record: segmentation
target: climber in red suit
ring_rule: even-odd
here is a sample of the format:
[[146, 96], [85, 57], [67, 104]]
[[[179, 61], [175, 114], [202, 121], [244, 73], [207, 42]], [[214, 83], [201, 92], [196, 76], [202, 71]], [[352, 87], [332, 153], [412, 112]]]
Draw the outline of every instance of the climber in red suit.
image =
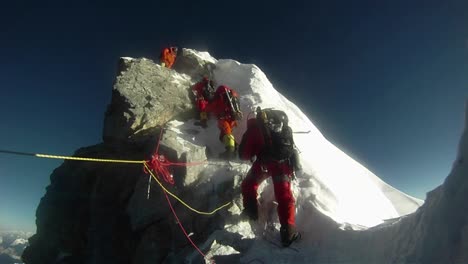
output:
[[195, 97], [195, 101], [196, 107], [199, 113], [200, 121], [202, 127], [207, 127], [207, 122], [208, 116], [206, 110], [208, 103], [212, 101], [214, 97], [214, 85], [213, 81], [208, 79], [208, 77], [204, 76], [203, 79], [192, 87], [192, 91]]
[[223, 154], [229, 159], [233, 158], [235, 152], [236, 146], [236, 142], [234, 137], [232, 133], [233, 128], [237, 126], [237, 120], [242, 118], [242, 113], [240, 110], [238, 100], [238, 96], [237, 92], [225, 85], [220, 85], [217, 89], [214, 96], [213, 101], [206, 106], [205, 111], [207, 112], [211, 112], [217, 117], [218, 123], [218, 127], [220, 130], [219, 140], [223, 142], [227, 151]]
[[[249, 119], [247, 125], [247, 129], [242, 138], [239, 148], [239, 155], [240, 159], [254, 161], [246, 177], [241, 184], [243, 198], [244, 212], [251, 220], [258, 220], [257, 190], [260, 184], [269, 177], [272, 177], [274, 188], [275, 197], [278, 204], [277, 211], [281, 228], [280, 230], [283, 246], [289, 246], [292, 242], [300, 237], [295, 226], [295, 200], [292, 193], [291, 186], [291, 181], [293, 177], [295, 165], [293, 164], [292, 157], [296, 158], [293, 153], [292, 149], [283, 152], [291, 152], [286, 155], [291, 158], [278, 159], [274, 158], [278, 156], [275, 152], [281, 152], [277, 147], [268, 147], [269, 143], [266, 134], [263, 129], [264, 124], [263, 121], [259, 121], [260, 112], [256, 118]], [[289, 145], [294, 146], [291, 127], [287, 126], [287, 121], [277, 121], [281, 126], [277, 137], [289, 138]]]

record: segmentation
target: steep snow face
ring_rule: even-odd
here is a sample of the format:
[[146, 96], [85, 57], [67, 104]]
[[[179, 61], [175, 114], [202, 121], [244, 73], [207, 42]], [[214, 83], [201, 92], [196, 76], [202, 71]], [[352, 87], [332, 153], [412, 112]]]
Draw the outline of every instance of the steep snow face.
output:
[[[414, 212], [423, 202], [407, 195], [386, 184], [375, 175], [336, 147], [328, 141], [297, 106], [275, 90], [273, 86], [266, 76], [257, 66], [249, 64], [242, 64], [233, 60], [217, 60], [204, 53], [199, 56], [217, 64], [212, 77], [217, 85], [224, 84], [236, 90], [240, 95], [240, 102], [244, 117], [234, 132], [235, 137], [239, 141], [246, 127], [247, 117], [253, 117], [253, 111], [256, 107], [281, 109], [288, 114], [291, 128], [296, 132], [308, 132], [295, 134], [295, 142], [300, 151], [303, 171], [298, 174], [298, 181], [295, 185], [294, 192], [296, 196], [298, 213], [297, 218], [298, 226], [303, 225], [305, 229], [310, 221], [309, 217], [311, 208], [317, 209], [340, 224], [356, 227], [370, 227], [382, 223], [384, 219], [394, 218]], [[218, 153], [223, 150], [217, 139], [217, 131], [215, 123], [212, 119], [209, 128], [200, 140], [211, 149]]]

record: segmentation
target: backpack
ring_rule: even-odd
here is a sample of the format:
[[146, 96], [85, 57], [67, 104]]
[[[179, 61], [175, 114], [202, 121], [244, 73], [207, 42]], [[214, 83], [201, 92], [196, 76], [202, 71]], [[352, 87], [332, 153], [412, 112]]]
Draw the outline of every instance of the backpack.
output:
[[209, 80], [210, 81], [207, 81], [203, 90], [203, 96], [207, 101], [211, 102], [213, 100], [215, 92], [215, 89], [213, 81]]
[[223, 96], [223, 100], [225, 104], [229, 107], [230, 111], [230, 115], [235, 119], [238, 120], [242, 119], [243, 116], [241, 111], [239, 102], [238, 97], [234, 94], [232, 90], [226, 90], [226, 91]]
[[262, 158], [276, 160], [278, 161], [289, 160], [295, 155], [295, 148], [292, 130], [288, 125], [288, 118], [285, 112], [280, 110], [267, 109], [261, 110], [257, 109], [257, 119], [260, 125], [265, 141], [265, 146], [262, 152]]

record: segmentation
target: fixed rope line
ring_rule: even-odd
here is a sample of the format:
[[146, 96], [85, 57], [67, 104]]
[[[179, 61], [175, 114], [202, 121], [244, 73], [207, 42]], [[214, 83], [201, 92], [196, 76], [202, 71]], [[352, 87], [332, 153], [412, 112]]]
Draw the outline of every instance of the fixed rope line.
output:
[[207, 160], [206, 161], [194, 162], [185, 162], [187, 163], [179, 162], [167, 162], [161, 164], [165, 165], [180, 166], [194, 166], [206, 164], [209, 164]]
[[143, 164], [146, 162], [144, 160], [140, 161], [134, 160], [127, 160], [107, 159], [93, 158], [77, 157], [59, 156], [43, 154], [35, 154], [35, 156], [43, 158], [49, 158], [69, 160], [89, 161], [100, 162], [119, 163], [141, 164]]
[[144, 164], [146, 162], [143, 160], [139, 161], [135, 160], [129, 160], [107, 159], [95, 158], [79, 157], [65, 156], [53, 155], [45, 154], [33, 153], [21, 152], [5, 150], [0, 150], [0, 153], [14, 154], [17, 155], [32, 156], [42, 158], [56, 159], [69, 160], [89, 161], [98, 162], [120, 163], [140, 164]]
[[[161, 169], [160, 161], [154, 162], [155, 159], [158, 160], [159, 147], [163, 133], [164, 126], [167, 124], [165, 123], [161, 128], [159, 132], [159, 135], [157, 143], [156, 148], [153, 155], [152, 154], [152, 159], [150, 162], [152, 166], [155, 171], [159, 170], [163, 171], [162, 167]], [[150, 196], [151, 184], [152, 177], [151, 173], [148, 173], [149, 174], [148, 179], [147, 198], [149, 201]], [[167, 178], [164, 179], [172, 184], [174, 184], [172, 174], [168, 173], [166, 174], [169, 174], [169, 178], [166, 177], [168, 175], [164, 175], [164, 172], [162, 176]], [[144, 167], [144, 172], [147, 174], [146, 170], [150, 171], [145, 162]], [[166, 171], [168, 172], [167, 168]]]
[[186, 203], [174, 194], [170, 192], [170, 191], [166, 189], [154, 174], [150, 168], [148, 166], [146, 162], [145, 161], [144, 165], [146, 169], [151, 175], [153, 178], [159, 185], [163, 190], [178, 201], [180, 202], [189, 209], [194, 212], [203, 215], [211, 215], [224, 208], [225, 207], [229, 206], [231, 203], [232, 202], [229, 202], [217, 208], [210, 212], [205, 212], [197, 210], [193, 208]]
[[208, 259], [207, 258], [205, 254], [200, 250], [187, 233], [187, 232], [182, 224], [175, 211], [171, 203], [166, 191], [164, 191], [164, 194], [170, 208], [177, 222], [177, 223], [186, 237], [187, 239], [192, 245], [199, 253], [204, 258], [211, 262], [209, 263], [214, 263], [212, 260]]
[[[201, 255], [205, 259], [207, 259], [205, 254], [198, 248], [187, 233], [176, 213], [174, 209], [168, 196], [168, 193], [179, 201], [188, 208], [192, 210], [197, 212], [197, 210], [194, 210], [180, 199], [176, 196], [168, 191], [156, 177], [155, 173], [159, 173], [160, 176], [167, 182], [174, 185], [174, 180], [172, 174], [168, 168], [170, 162], [163, 155], [159, 155], [159, 148], [164, 128], [161, 128], [159, 135], [159, 139], [155, 151], [150, 160], [144, 163], [144, 172], [149, 174], [148, 188], [148, 192], [147, 196], [149, 199], [149, 195], [151, 183], [151, 180], [153, 177], [163, 190], [164, 195], [173, 214], [179, 226], [187, 239], [192, 245]], [[174, 163], [173, 165], [179, 166], [183, 166], [183, 163], [178, 164]], [[214, 263], [214, 261], [209, 260], [210, 263]]]
[[[150, 175], [148, 184], [147, 197], [149, 198], [150, 187], [152, 178], [157, 182], [162, 189], [170, 207], [178, 223], [184, 234], [191, 243], [194, 248], [207, 260], [211, 263], [215, 263], [212, 259], [207, 259], [206, 255], [199, 249], [191, 239], [182, 225], [171, 203], [167, 194], [170, 195], [189, 209], [194, 212], [203, 215], [212, 215], [225, 207], [229, 206], [232, 202], [229, 202], [217, 208], [210, 212], [205, 212], [194, 209], [178, 197], [165, 188], [153, 172], [152, 168], [161, 173], [162, 173], [165, 180], [173, 183], [172, 174], [170, 174], [166, 167], [171, 165], [180, 166], [190, 166], [206, 164], [206, 162], [178, 163], [173, 163], [168, 161], [162, 156], [163, 160], [160, 160], [158, 152], [159, 146], [159, 141], [155, 153], [150, 161], [123, 160], [76, 157], [29, 153], [4, 150], [0, 150], [0, 153], [3, 153], [19, 155], [31, 156], [43, 158], [84, 161], [105, 162], [139, 164], [143, 164], [145, 173], [149, 173]], [[167, 177], [170, 176], [170, 179]]]
[[229, 202], [217, 208], [210, 212], [205, 212], [194, 209], [174, 194], [167, 190], [158, 179], [151, 170], [148, 166], [147, 161], [143, 160], [140, 161], [136, 160], [130, 160], [108, 159], [92, 158], [80, 157], [62, 156], [56, 155], [42, 154], [22, 152], [13, 151], [5, 150], [0, 150], [0, 153], [28, 156], [53, 159], [71, 160], [84, 161], [101, 162], [118, 163], [143, 164], [146, 169], [157, 182], [162, 189], [189, 209], [194, 212], [203, 215], [211, 215], [225, 207], [226, 207], [232, 202]]

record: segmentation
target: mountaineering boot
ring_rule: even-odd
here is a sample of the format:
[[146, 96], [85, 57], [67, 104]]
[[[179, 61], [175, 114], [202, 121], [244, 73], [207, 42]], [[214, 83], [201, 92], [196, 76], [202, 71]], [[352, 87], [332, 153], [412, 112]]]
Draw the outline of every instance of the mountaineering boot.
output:
[[296, 230], [295, 226], [289, 224], [285, 226], [281, 226], [280, 231], [282, 245], [285, 247], [287, 247], [294, 241], [300, 238], [301, 237], [300, 233]]
[[256, 221], [258, 218], [258, 208], [256, 199], [251, 201], [248, 201], [244, 206], [244, 211], [243, 209], [242, 215], [246, 216], [251, 220]]

